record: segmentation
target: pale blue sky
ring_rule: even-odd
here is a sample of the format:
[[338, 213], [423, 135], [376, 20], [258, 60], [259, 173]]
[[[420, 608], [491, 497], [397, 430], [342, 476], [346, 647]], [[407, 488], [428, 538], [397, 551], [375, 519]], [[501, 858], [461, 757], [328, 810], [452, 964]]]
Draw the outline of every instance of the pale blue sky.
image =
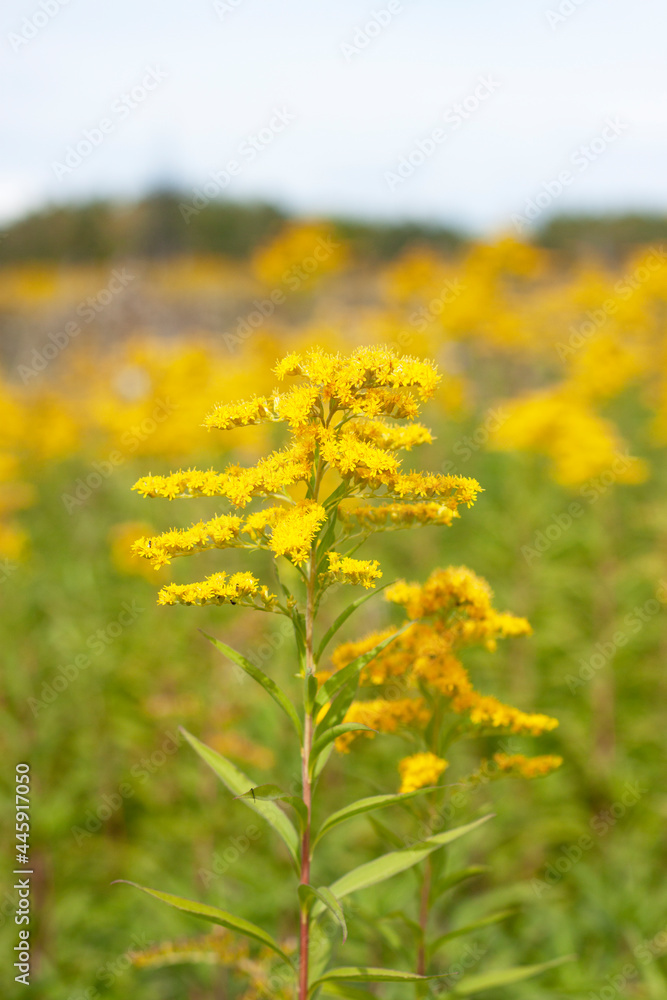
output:
[[[542, 218], [555, 211], [649, 209], [667, 211], [667, 12], [660, 0], [390, 0], [348, 0], [123, 0], [5, 0], [0, 15], [3, 92], [1, 108], [0, 221], [47, 201], [64, 201], [102, 194], [134, 196], [167, 179], [190, 192], [233, 159], [239, 167], [224, 191], [231, 198], [263, 197], [304, 213], [335, 212], [387, 218], [445, 221], [488, 232], [503, 228], [542, 191]], [[111, 122], [101, 142], [71, 171], [54, 166], [105, 117]], [[140, 85], [149, 67], [167, 75], [129, 109], [121, 111], [122, 95]], [[253, 155], [243, 143], [263, 128], [265, 144]], [[395, 180], [402, 156], [414, 160], [408, 176]], [[385, 26], [357, 32], [381, 11]], [[274, 108], [293, 118], [278, 133]], [[565, 169], [571, 178], [559, 194], [555, 179]], [[467, 100], [468, 118], [456, 118], [455, 104]], [[438, 128], [439, 142], [425, 141]]]

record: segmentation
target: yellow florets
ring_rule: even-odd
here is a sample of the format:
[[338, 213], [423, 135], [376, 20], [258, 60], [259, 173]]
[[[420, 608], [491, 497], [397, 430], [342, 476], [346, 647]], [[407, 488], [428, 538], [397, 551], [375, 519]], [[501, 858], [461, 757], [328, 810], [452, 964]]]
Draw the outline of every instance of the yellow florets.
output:
[[312, 542], [322, 524], [326, 519], [326, 511], [321, 505], [311, 500], [303, 500], [294, 507], [283, 510], [273, 522], [273, 528], [269, 544], [274, 554], [285, 556], [297, 565], [305, 562], [308, 557]]
[[493, 759], [498, 765], [501, 771], [516, 774], [526, 778], [531, 778], [545, 775], [560, 767], [563, 761], [562, 757], [555, 755], [545, 755], [529, 758], [523, 755], [509, 755], [502, 753], [495, 753]]
[[375, 560], [360, 560], [343, 556], [333, 551], [328, 554], [329, 565], [328, 571], [325, 575], [328, 580], [362, 586], [368, 589], [375, 586], [375, 581], [381, 578], [382, 574], [379, 568], [379, 563]]
[[233, 544], [238, 539], [242, 521], [240, 517], [229, 515], [220, 515], [207, 522], [202, 521], [186, 529], [174, 529], [157, 536], [139, 538], [132, 546], [132, 551], [137, 555], [150, 560], [155, 569], [170, 563], [171, 559], [176, 556], [188, 555], [194, 552], [214, 548], [223, 548]]
[[387, 504], [376, 506], [362, 506], [339, 510], [339, 519], [344, 526], [350, 528], [359, 527], [367, 530], [380, 529], [404, 529], [422, 525], [450, 526], [455, 518], [461, 517], [458, 512], [445, 505], [435, 502], [411, 504]]
[[440, 776], [448, 766], [448, 762], [431, 752], [422, 752], [407, 757], [400, 761], [398, 767], [401, 778], [400, 793], [408, 793], [422, 788], [437, 785]]
[[[309, 560], [326, 522], [329, 552], [318, 552], [316, 572], [320, 587], [339, 582], [371, 588], [382, 575], [377, 560], [359, 560], [339, 549], [342, 543], [350, 544], [353, 524], [365, 535], [376, 529], [451, 524], [459, 505], [473, 503], [481, 487], [474, 479], [453, 475], [402, 470], [398, 452], [433, 442], [431, 432], [420, 423], [396, 424], [390, 421], [415, 418], [421, 403], [434, 394], [440, 377], [433, 363], [399, 355], [387, 347], [361, 347], [348, 355], [330, 354], [318, 348], [285, 357], [274, 369], [279, 380], [292, 375], [302, 380], [288, 390], [217, 405], [204, 421], [205, 427], [226, 430], [264, 422], [286, 423], [288, 442], [250, 467], [230, 464], [224, 471], [188, 469], [162, 476], [147, 475], [133, 487], [144, 496], [168, 498], [216, 497], [226, 499], [233, 507], [244, 508], [254, 501], [279, 501], [275, 505], [250, 512], [245, 519], [226, 513], [183, 529], [178, 528], [138, 542], [134, 549], [157, 568], [180, 556], [215, 548], [266, 549], [300, 566]], [[355, 513], [337, 515], [342, 501], [372, 499], [389, 501], [379, 508], [357, 505]], [[192, 593], [173, 589], [162, 592], [161, 603], [170, 603]], [[319, 499], [326, 478], [329, 500]], [[328, 485], [332, 475], [339, 480], [337, 489]]]
[[181, 585], [177, 584], [169, 584], [161, 589], [158, 596], [158, 604], [163, 605], [185, 604], [190, 605], [221, 604], [244, 604], [263, 610], [273, 610], [276, 599], [275, 595], [269, 594], [267, 588], [260, 585], [259, 581], [249, 572], [238, 572], [228, 577], [225, 572], [218, 572], [200, 582]]

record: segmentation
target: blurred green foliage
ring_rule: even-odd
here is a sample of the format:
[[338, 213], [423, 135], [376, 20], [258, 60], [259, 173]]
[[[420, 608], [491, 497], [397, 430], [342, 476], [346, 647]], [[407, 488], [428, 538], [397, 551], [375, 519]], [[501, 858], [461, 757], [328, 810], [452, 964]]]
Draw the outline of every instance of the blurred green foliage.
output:
[[[174, 515], [166, 502], [141, 500], [128, 489], [144, 465], [122, 467], [69, 515], [61, 497], [86, 470], [72, 461], [42, 475], [39, 503], [22, 515], [32, 541], [30, 558], [7, 575], [1, 586], [3, 610], [0, 638], [4, 656], [2, 816], [11, 818], [14, 763], [29, 761], [32, 775], [32, 903], [33, 995], [48, 1000], [120, 1000], [130, 995], [152, 1000], [242, 996], [243, 985], [223, 968], [180, 965], [158, 971], [131, 969], [124, 952], [162, 940], [207, 932], [207, 927], [110, 881], [125, 878], [222, 906], [262, 924], [282, 939], [296, 932], [290, 921], [293, 881], [285, 851], [269, 829], [223, 788], [179, 736], [179, 724], [208, 742], [236, 739], [236, 750], [225, 749], [259, 784], [298, 775], [298, 761], [289, 731], [272, 702], [216, 652], [196, 630], [200, 627], [252, 655], [288, 688], [294, 671], [292, 644], [269, 617], [227, 608], [157, 608], [153, 583], [118, 571], [110, 558], [109, 533], [120, 521], [153, 519], [162, 526]], [[667, 916], [661, 887], [667, 852], [665, 837], [664, 742], [667, 638], [664, 607], [656, 608], [656, 580], [667, 586], [667, 472], [656, 453], [651, 480], [640, 486], [600, 485], [576, 496], [584, 514], [566, 521], [573, 495], [551, 482], [540, 459], [471, 449], [457, 471], [478, 478], [487, 492], [451, 527], [385, 538], [368, 556], [382, 556], [384, 575], [423, 580], [434, 566], [464, 563], [490, 580], [498, 606], [529, 617], [535, 636], [506, 644], [495, 655], [468, 658], [480, 687], [523, 707], [556, 715], [562, 724], [539, 747], [564, 756], [563, 768], [545, 780], [492, 782], [455, 799], [449, 819], [455, 826], [492, 809], [497, 818], [451, 848], [448, 865], [489, 865], [491, 869], [448, 895], [436, 912], [439, 931], [453, 930], [501, 907], [515, 910], [509, 920], [454, 940], [442, 953], [445, 970], [468, 964], [472, 973], [576, 953], [579, 959], [536, 980], [483, 994], [491, 1000], [540, 1000], [547, 997], [667, 999]], [[409, 967], [404, 926], [390, 915], [402, 905], [414, 912], [414, 879], [410, 872], [356, 897], [347, 909], [350, 942], [336, 947], [343, 962]], [[332, 810], [363, 794], [395, 790], [395, 765], [403, 746], [395, 736], [359, 742], [351, 754], [336, 758], [321, 798]], [[379, 853], [383, 831], [361, 816], [326, 839], [318, 878], [326, 880]], [[17, 942], [11, 829], [3, 841], [0, 952], [7, 957]], [[436, 460], [446, 461], [457, 443], [481, 425], [481, 417], [458, 425], [438, 417]], [[380, 597], [345, 626], [351, 638], [391, 619]], [[410, 814], [396, 808], [379, 817], [394, 836], [415, 836]], [[377, 994], [400, 999], [406, 989], [388, 987]], [[25, 995], [10, 979], [2, 996]], [[74, 658], [84, 653], [89, 665], [77, 669]], [[470, 747], [471, 764], [485, 747]]]

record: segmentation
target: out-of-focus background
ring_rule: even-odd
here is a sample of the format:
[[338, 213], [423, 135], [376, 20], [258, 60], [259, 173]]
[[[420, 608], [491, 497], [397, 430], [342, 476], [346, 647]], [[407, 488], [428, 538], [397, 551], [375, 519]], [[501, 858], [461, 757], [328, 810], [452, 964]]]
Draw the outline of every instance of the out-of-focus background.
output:
[[[128, 554], [135, 537], [213, 513], [212, 504], [142, 500], [129, 489], [140, 474], [253, 460], [269, 443], [253, 429], [213, 437], [200, 426], [213, 403], [271, 389], [271, 367], [283, 353], [316, 344], [342, 350], [374, 342], [438, 361], [445, 378], [424, 419], [437, 436], [429, 467], [477, 477], [486, 491], [456, 525], [375, 542], [385, 573], [422, 580], [434, 566], [465, 563], [491, 582], [498, 606], [529, 617], [535, 631], [476, 664], [487, 690], [521, 707], [556, 714], [561, 725], [539, 748], [565, 758], [561, 770], [543, 781], [482, 784], [453, 819], [462, 822], [491, 807], [498, 817], [456, 854], [462, 863], [492, 865], [440, 918], [443, 931], [465, 925], [494, 906], [515, 908], [510, 920], [451, 942], [442, 968], [469, 961], [477, 971], [577, 952], [578, 961], [511, 991], [520, 998], [667, 998], [664, 763], [667, 570], [667, 231], [665, 62], [658, 0], [632, 7], [617, 0], [520, 0], [510, 5], [405, 0], [271, 5], [268, 0], [90, 5], [78, 0], [10, 0], [0, 18], [4, 53], [0, 185], [0, 555], [3, 789], [12, 787], [14, 762], [28, 760], [32, 768], [33, 995], [48, 1000], [240, 998], [246, 986], [223, 965], [134, 968], [125, 953], [199, 931], [191, 921], [109, 882], [124, 877], [229, 908], [288, 936], [289, 865], [267, 829], [248, 837], [250, 816], [227, 796], [178, 736], [181, 723], [265, 783], [297, 763], [286, 732], [254, 690], [204, 642], [197, 627], [223, 636], [289, 683], [291, 646], [273, 622], [235, 609], [156, 608], [156, 574]], [[369, 959], [396, 964], [404, 934], [387, 914], [412, 896], [408, 874], [354, 906], [344, 965]], [[337, 806], [362, 793], [393, 790], [401, 742], [388, 737], [361, 745], [333, 764], [326, 793]], [[330, 844], [322, 879], [378, 852], [377, 833], [362, 819]], [[0, 900], [0, 949], [6, 958], [16, 942], [10, 826]], [[198, 578], [205, 560], [174, 567], [174, 580]], [[368, 604], [368, 627], [388, 621], [380, 600]], [[2, 996], [23, 995], [10, 976]]]

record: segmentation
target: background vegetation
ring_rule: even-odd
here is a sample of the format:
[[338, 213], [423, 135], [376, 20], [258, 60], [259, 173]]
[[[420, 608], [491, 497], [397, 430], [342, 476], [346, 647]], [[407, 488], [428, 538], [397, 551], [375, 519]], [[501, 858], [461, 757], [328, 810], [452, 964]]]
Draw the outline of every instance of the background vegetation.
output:
[[[435, 430], [438, 468], [476, 477], [487, 492], [451, 529], [431, 529], [382, 541], [384, 574], [423, 580], [434, 566], [464, 563], [491, 582], [498, 606], [529, 617], [535, 634], [470, 663], [483, 687], [521, 707], [558, 716], [561, 725], [539, 749], [564, 756], [562, 770], [544, 780], [490, 782], [465, 795], [451, 817], [456, 825], [492, 809], [498, 818], [456, 846], [455, 860], [491, 868], [446, 899], [439, 913], [443, 931], [463, 926], [492, 909], [513, 908], [507, 921], [450, 942], [442, 968], [469, 961], [476, 971], [577, 953], [578, 961], [511, 990], [515, 997], [667, 998], [667, 916], [660, 888], [665, 864], [664, 746], [667, 573], [667, 474], [667, 271], [663, 220], [555, 220], [530, 244], [508, 237], [484, 245], [445, 231], [321, 221], [296, 224], [269, 207], [208, 206], [188, 228], [178, 219], [178, 195], [162, 195], [126, 209], [103, 205], [44, 213], [16, 225], [0, 244], [0, 346], [5, 369], [0, 390], [0, 503], [3, 789], [17, 761], [30, 761], [33, 778], [33, 971], [36, 995], [52, 1000], [241, 997], [245, 987], [219, 967], [132, 968], [125, 952], [206, 929], [111, 882], [124, 877], [227, 907], [288, 937], [295, 929], [281, 923], [289, 865], [280, 844], [225, 792], [179, 737], [179, 724], [219, 749], [264, 784], [289, 760], [289, 737], [268, 705], [196, 631], [200, 626], [252, 655], [288, 684], [293, 668], [291, 640], [251, 612], [156, 607], [156, 574], [129, 556], [129, 543], [147, 528], [166, 529], [182, 514], [164, 501], [143, 501], [129, 489], [140, 474], [251, 459], [266, 443], [253, 428], [221, 439], [199, 427], [211, 404], [271, 387], [270, 367], [286, 349], [382, 342], [439, 361], [446, 377], [425, 421]], [[410, 873], [361, 895], [350, 913], [345, 965], [371, 958], [396, 966], [405, 934], [390, 914], [414, 889]], [[358, 742], [331, 770], [329, 795], [340, 806], [357, 794], [394, 790], [400, 738]], [[381, 832], [363, 818], [329, 841], [325, 877], [377, 853]], [[15, 944], [14, 897], [8, 875], [0, 899], [0, 947], [6, 956]], [[380, 600], [368, 603], [366, 625], [380, 625], [391, 617]], [[410, 836], [410, 816], [397, 810], [390, 829]], [[212, 507], [192, 501], [188, 522]], [[348, 636], [367, 630], [350, 619]]]

